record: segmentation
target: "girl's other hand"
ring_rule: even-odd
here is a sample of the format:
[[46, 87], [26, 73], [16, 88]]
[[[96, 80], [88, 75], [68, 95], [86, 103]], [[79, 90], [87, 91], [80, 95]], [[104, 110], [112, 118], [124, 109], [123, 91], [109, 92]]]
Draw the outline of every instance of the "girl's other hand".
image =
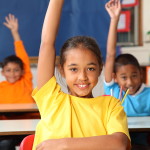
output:
[[106, 3], [105, 7], [109, 14], [112, 20], [113, 19], [119, 18], [121, 10], [121, 5], [120, 0], [110, 0], [110, 1]]
[[63, 139], [49, 139], [51, 140], [46, 140], [41, 143], [38, 145], [37, 144], [36, 150], [64, 150], [65, 149], [66, 150], [65, 146], [66, 148], [65, 144], [66, 142], [65, 141], [67, 140]]

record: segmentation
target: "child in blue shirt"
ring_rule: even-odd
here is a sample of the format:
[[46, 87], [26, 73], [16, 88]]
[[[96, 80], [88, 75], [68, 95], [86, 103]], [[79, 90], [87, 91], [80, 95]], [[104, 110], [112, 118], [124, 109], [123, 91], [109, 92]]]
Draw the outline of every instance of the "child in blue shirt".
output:
[[[147, 87], [142, 81], [142, 72], [139, 64], [138, 61], [133, 55], [129, 54], [122, 54], [115, 58], [116, 56], [116, 33], [114, 32], [109, 32], [107, 48], [107, 52], [106, 59], [104, 75], [105, 77], [104, 88], [106, 96], [107, 95], [112, 95], [117, 98], [121, 100], [127, 90], [129, 90], [128, 94], [124, 101], [122, 101], [122, 105], [127, 115], [128, 116], [149, 116], [150, 114], [150, 99], [149, 101], [150, 95], [150, 87]], [[144, 133], [140, 134], [136, 133], [135, 134], [131, 134], [131, 139], [134, 145], [135, 144], [148, 145], [147, 139], [148, 133]]]
[[[115, 59], [114, 60], [114, 69], [113, 71], [114, 75], [114, 79], [112, 73], [109, 73], [107, 67], [107, 61], [106, 59], [105, 72], [105, 82], [104, 86], [105, 90], [105, 94], [106, 94], [110, 95], [110, 91], [112, 91], [114, 97], [120, 99], [119, 95], [121, 94], [123, 98], [124, 94], [125, 96], [125, 92], [128, 88], [129, 90], [129, 92], [122, 104], [127, 115], [128, 116], [149, 116], [150, 114], [150, 99], [149, 101], [150, 95], [150, 87], [148, 87], [143, 83], [142, 82], [142, 75], [140, 66], [137, 60], [133, 55], [129, 54], [121, 54]], [[122, 93], [120, 93], [121, 91], [122, 88]], [[110, 60], [109, 63], [111, 62]]]

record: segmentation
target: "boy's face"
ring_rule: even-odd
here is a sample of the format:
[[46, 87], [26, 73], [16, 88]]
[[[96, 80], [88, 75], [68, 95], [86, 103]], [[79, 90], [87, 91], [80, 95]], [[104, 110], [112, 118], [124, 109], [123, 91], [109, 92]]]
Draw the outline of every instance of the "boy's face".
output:
[[84, 97], [89, 98], [93, 97], [92, 95], [92, 91], [96, 84], [97, 84], [100, 73], [101, 72], [99, 62], [98, 64], [97, 57], [90, 50], [78, 48], [76, 49], [72, 49], [67, 52], [66, 57], [66, 61], [63, 67], [62, 75], [63, 75], [66, 80], [66, 82], [67, 84], [71, 95], [79, 97]]
[[23, 74], [23, 71], [19, 65], [20, 64], [9, 62], [11, 63], [9, 63], [5, 66], [4, 67], [2, 70], [2, 74], [6, 79], [9, 83], [14, 83], [20, 79]]
[[129, 94], [131, 95], [135, 94], [140, 87], [142, 83], [142, 76], [140, 71], [136, 66], [132, 65], [126, 65], [122, 66], [118, 68], [116, 73], [115, 76], [115, 80], [119, 85], [119, 86], [123, 88], [123, 89], [125, 92], [128, 88], [129, 90]]

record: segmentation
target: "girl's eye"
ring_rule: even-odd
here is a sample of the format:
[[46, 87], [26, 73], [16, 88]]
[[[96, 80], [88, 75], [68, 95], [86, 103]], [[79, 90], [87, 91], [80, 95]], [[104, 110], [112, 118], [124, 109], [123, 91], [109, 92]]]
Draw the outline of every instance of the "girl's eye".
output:
[[73, 72], [78, 71], [76, 70], [78, 69], [74, 68], [69, 69]]
[[94, 68], [88, 68], [89, 71], [94, 71], [96, 69]]

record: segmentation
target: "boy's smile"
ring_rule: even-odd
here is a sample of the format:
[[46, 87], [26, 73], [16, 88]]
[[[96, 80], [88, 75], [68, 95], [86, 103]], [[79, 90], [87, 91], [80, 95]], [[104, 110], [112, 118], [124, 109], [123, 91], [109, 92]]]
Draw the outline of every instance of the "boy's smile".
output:
[[67, 52], [66, 55], [66, 61], [63, 68], [63, 74], [61, 74], [65, 77], [69, 90], [70, 94], [79, 97], [85, 97], [89, 98], [93, 97], [92, 95], [92, 91], [96, 84], [97, 84], [99, 75], [100, 75], [100, 66], [98, 63], [97, 58], [94, 53], [87, 49], [83, 48], [75, 48], [77, 49], [72, 49]]
[[125, 65], [123, 66], [122, 66], [118, 68], [116, 73], [116, 77], [115, 79], [117, 83], [118, 83], [120, 87], [122, 87], [125, 92], [128, 88], [129, 90], [129, 94], [132, 95], [136, 93], [140, 87], [142, 83], [142, 77], [141, 73], [139, 69], [133, 65]]

